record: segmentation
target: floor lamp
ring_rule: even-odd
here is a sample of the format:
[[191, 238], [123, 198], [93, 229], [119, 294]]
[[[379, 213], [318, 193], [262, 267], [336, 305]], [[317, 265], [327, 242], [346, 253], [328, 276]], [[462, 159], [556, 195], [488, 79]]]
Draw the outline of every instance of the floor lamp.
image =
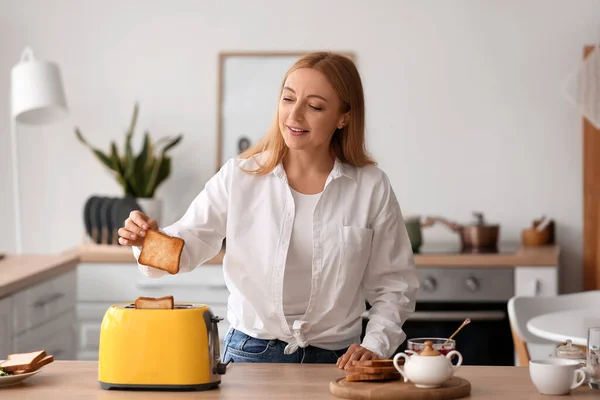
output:
[[68, 111], [59, 68], [55, 63], [35, 59], [32, 49], [26, 47], [23, 52], [19, 63], [12, 68], [11, 75], [11, 138], [13, 185], [16, 244], [16, 253], [21, 254], [23, 250], [21, 219], [21, 204], [19, 178], [18, 144], [17, 131], [18, 123], [33, 125], [48, 124], [62, 119]]

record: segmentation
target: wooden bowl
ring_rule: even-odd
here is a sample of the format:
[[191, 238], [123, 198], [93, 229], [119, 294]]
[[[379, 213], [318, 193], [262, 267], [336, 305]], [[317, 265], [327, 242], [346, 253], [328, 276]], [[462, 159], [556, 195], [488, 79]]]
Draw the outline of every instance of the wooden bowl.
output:
[[524, 246], [541, 246], [549, 244], [550, 239], [550, 233], [548, 229], [545, 229], [541, 231], [537, 231], [534, 229], [524, 229], [522, 232], [522, 241]]

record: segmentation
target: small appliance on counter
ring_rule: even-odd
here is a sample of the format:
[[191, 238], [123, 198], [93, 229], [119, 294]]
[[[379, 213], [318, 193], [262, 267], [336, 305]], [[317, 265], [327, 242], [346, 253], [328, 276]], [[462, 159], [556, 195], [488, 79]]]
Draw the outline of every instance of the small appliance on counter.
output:
[[541, 246], [554, 244], [555, 240], [555, 221], [543, 215], [541, 218], [532, 222], [531, 227], [522, 230], [522, 242], [524, 246]]
[[99, 349], [99, 363], [98, 380], [102, 389], [189, 390], [207, 390], [217, 388], [221, 381], [221, 375], [225, 374], [227, 365], [220, 362], [218, 323], [222, 319], [215, 316], [207, 305], [194, 303], [174, 303], [171, 309], [140, 309], [131, 303], [113, 305], [106, 311], [101, 326]]
[[500, 235], [500, 224], [490, 224], [485, 221], [484, 214], [479, 212], [474, 212], [473, 214], [475, 221], [469, 224], [461, 224], [449, 221], [443, 218], [435, 217], [430, 217], [429, 220], [433, 223], [439, 222], [445, 225], [453, 231], [459, 234], [462, 248], [464, 253], [484, 253], [493, 252], [497, 249]]

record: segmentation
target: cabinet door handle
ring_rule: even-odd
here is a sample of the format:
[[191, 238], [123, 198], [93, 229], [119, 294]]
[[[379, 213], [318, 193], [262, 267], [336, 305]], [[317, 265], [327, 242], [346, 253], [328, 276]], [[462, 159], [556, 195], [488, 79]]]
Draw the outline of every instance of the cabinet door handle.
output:
[[540, 280], [536, 278], [537, 279], [534, 279], [532, 283], [533, 288], [533, 296], [537, 296], [540, 294], [541, 290], [541, 284]]
[[54, 302], [60, 299], [65, 296], [65, 294], [61, 292], [57, 292], [49, 295], [38, 300], [33, 303], [33, 307], [38, 308], [42, 308], [53, 302]]

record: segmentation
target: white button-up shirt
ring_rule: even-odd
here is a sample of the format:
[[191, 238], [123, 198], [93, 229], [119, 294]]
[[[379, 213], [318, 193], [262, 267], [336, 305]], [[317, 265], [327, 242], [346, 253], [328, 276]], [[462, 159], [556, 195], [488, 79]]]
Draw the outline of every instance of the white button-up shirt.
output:
[[[230, 159], [208, 182], [179, 221], [160, 230], [166, 233], [184, 239], [185, 243], [180, 261], [180, 273], [190, 272], [219, 253], [226, 237], [226, 252], [223, 262], [224, 279], [230, 293], [227, 317], [232, 327], [258, 339], [278, 339], [288, 343], [285, 352], [289, 354], [309, 345], [335, 350], [360, 342], [365, 299], [371, 304], [366, 334], [361, 345], [384, 358], [389, 358], [406, 337], [401, 327], [415, 307], [415, 294], [419, 286], [411, 247], [398, 202], [386, 174], [374, 166], [358, 168], [336, 161], [314, 211], [312, 233], [313, 249], [311, 291], [305, 315], [290, 326], [284, 316], [282, 297], [283, 281], [295, 210], [294, 201], [283, 166], [279, 164], [270, 174], [259, 176], [246, 173], [239, 166], [252, 171], [256, 166], [255, 160]], [[167, 272], [139, 264], [140, 271], [150, 277], [162, 277]], [[139, 258], [140, 247], [133, 247], [134, 257]]]

